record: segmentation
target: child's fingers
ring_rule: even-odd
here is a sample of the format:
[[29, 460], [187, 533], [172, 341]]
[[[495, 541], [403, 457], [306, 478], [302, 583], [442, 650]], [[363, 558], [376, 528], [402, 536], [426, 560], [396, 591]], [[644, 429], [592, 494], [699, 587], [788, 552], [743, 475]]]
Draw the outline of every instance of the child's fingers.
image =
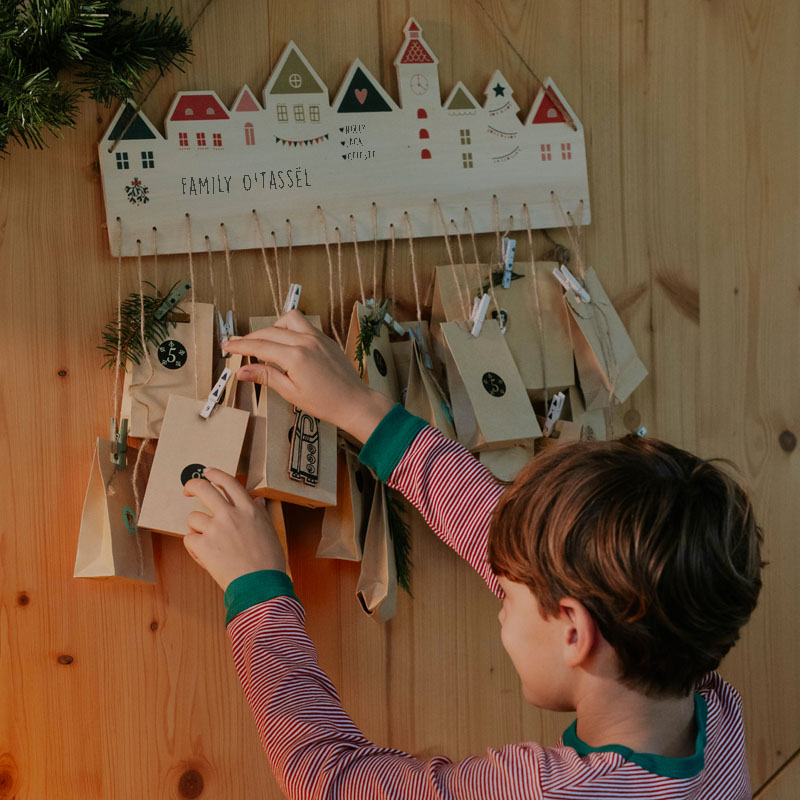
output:
[[281, 316], [276, 322], [273, 327], [288, 329], [300, 333], [310, 333], [315, 334], [317, 331], [310, 323], [304, 315], [299, 310], [295, 309]]
[[205, 533], [209, 528], [212, 518], [210, 515], [200, 511], [191, 511], [187, 517], [187, 523], [190, 529], [200, 534]]
[[296, 388], [290, 378], [274, 367], [270, 365], [258, 364], [252, 364], [241, 367], [236, 376], [241, 380], [246, 380], [273, 388], [280, 394], [285, 397], [291, 391]]
[[197, 548], [202, 542], [202, 534], [198, 533], [189, 533], [183, 537], [183, 542], [186, 549], [197, 563], [204, 568], [206, 567], [198, 553]]
[[230, 499], [234, 505], [240, 506], [244, 504], [251, 504], [253, 501], [239, 481], [233, 476], [217, 468], [206, 468], [203, 475], [213, 484], [221, 489]]
[[294, 363], [293, 357], [297, 351], [297, 346], [279, 343], [259, 338], [242, 338], [227, 341], [224, 346], [225, 352], [234, 353], [257, 358], [262, 361], [275, 363], [285, 371], [289, 371], [289, 366]]
[[[304, 344], [307, 340], [307, 335], [284, 327], [278, 327], [277, 324], [265, 328], [254, 331], [241, 338], [248, 340], [253, 340], [270, 341], [275, 343], [296, 346]], [[229, 340], [232, 342], [236, 340]]]
[[184, 495], [197, 497], [212, 513], [218, 513], [224, 510], [231, 505], [224, 496], [207, 480], [196, 478], [188, 481], [184, 487]]

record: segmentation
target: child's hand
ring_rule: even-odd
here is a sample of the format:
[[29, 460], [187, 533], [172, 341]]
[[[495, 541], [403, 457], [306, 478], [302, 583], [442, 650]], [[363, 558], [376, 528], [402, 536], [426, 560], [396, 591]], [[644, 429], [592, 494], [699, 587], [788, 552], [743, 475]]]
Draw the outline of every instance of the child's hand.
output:
[[185, 495], [198, 497], [208, 508], [209, 514], [198, 511], [191, 512], [186, 519], [192, 532], [184, 537], [184, 545], [195, 560], [207, 571], [223, 590], [236, 578], [254, 571], [268, 569], [286, 571], [284, 553], [273, 526], [263, 505], [254, 501], [234, 477], [218, 469], [208, 468], [203, 472], [206, 479], [193, 479], [187, 482], [184, 488]]
[[348, 359], [335, 342], [310, 324], [299, 311], [291, 311], [283, 316], [272, 326], [227, 343], [225, 347], [230, 352], [254, 357], [268, 363], [246, 365], [239, 370], [238, 377], [267, 385], [274, 389], [285, 399], [309, 414], [334, 424], [362, 441], [366, 440], [383, 417], [392, 407], [392, 401], [365, 385]]

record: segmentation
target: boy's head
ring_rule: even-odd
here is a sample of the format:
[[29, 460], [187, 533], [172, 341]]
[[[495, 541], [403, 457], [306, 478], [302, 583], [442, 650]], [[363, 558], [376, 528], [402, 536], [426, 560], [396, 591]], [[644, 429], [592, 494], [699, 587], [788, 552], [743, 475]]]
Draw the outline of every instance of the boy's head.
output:
[[651, 695], [687, 695], [701, 675], [717, 667], [753, 611], [761, 586], [760, 534], [747, 494], [731, 476], [714, 464], [658, 440], [631, 436], [610, 442], [583, 442], [550, 449], [533, 459], [504, 494], [494, 513], [489, 539], [489, 562], [497, 575], [530, 588], [544, 619], [558, 616], [565, 598], [579, 600], [615, 653], [619, 666], [618, 678], [624, 685]]

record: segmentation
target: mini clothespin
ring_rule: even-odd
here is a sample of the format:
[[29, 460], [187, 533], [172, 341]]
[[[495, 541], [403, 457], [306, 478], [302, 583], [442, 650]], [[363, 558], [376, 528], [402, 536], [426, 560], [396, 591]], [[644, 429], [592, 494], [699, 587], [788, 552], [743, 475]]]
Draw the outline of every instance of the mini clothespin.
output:
[[562, 392], [557, 392], [552, 398], [550, 405], [542, 431], [544, 436], [550, 436], [554, 425], [560, 418], [565, 402], [565, 394]]
[[411, 338], [417, 341], [424, 364], [427, 369], [432, 369], [433, 367], [432, 361], [423, 336], [422, 335], [420, 324], [409, 326], [408, 332]]
[[199, 415], [204, 419], [208, 419], [216, 407], [220, 404], [224, 394], [225, 388], [229, 380], [232, 376], [233, 372], [229, 367], [225, 367], [221, 375], [208, 396], [207, 401]]
[[[384, 315], [383, 322], [388, 326], [392, 328], [396, 334], [403, 336], [407, 333], [406, 329], [399, 323], [387, 312]], [[372, 308], [376, 307], [374, 298], [370, 298], [365, 301], [365, 306]]]
[[484, 293], [480, 299], [476, 298], [473, 305], [473, 310], [471, 316], [471, 320], [473, 324], [471, 331], [472, 337], [477, 337], [480, 333], [488, 308], [490, 300], [489, 294]]
[[566, 291], [572, 290], [577, 297], [582, 301], [586, 303], [591, 302], [591, 297], [575, 277], [563, 263], [559, 268], [553, 268], [553, 274]]
[[283, 313], [286, 313], [297, 308], [301, 294], [302, 286], [301, 284], [294, 283], [290, 283], [289, 289], [287, 295], [283, 308]]
[[502, 280], [502, 287], [507, 290], [510, 287], [512, 275], [513, 265], [515, 254], [516, 240], [507, 237], [503, 237], [502, 242], [503, 258], [504, 268]]
[[117, 469], [124, 469], [126, 466], [127, 442], [128, 419], [122, 418], [118, 429], [115, 418], [111, 418], [110, 427], [110, 438], [112, 443], [111, 450], [111, 460]]
[[161, 320], [172, 310], [187, 291], [191, 288], [191, 284], [187, 279], [176, 285], [169, 293], [156, 310], [154, 314], [155, 319]]
[[235, 334], [232, 310], [228, 310], [224, 319], [219, 311], [217, 313], [219, 332], [219, 342], [223, 357], [227, 357], [228, 354], [224, 347], [225, 343]]

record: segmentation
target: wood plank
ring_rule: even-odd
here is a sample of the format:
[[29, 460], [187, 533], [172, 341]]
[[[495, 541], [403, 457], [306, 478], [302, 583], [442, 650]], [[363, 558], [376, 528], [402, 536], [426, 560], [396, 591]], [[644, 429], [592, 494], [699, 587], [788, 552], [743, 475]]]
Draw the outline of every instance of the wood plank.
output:
[[762, 787], [754, 795], [754, 800], [793, 800], [797, 797], [800, 790], [800, 753], [795, 753], [789, 761], [781, 767], [779, 771]]

